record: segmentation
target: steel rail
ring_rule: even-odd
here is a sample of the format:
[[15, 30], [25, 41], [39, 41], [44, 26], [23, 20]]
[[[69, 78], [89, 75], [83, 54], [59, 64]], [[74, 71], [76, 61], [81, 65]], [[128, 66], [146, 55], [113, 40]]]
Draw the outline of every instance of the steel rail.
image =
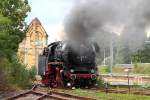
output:
[[38, 96], [40, 96], [35, 99], [33, 100], [44, 100], [42, 99], [47, 98], [57, 100], [66, 100], [68, 99], [63, 99], [59, 97], [51, 96], [53, 95], [45, 94], [43, 93], [30, 90], [31, 91], [27, 91], [23, 93], [17, 95], [4, 99], [5, 100], [15, 100], [23, 97], [27, 97], [29, 95], [27, 94], [32, 94]]
[[[34, 100], [43, 100], [45, 98], [57, 100], [95, 100], [95, 99], [84, 97], [76, 96], [64, 93], [53, 91], [53, 90], [48, 93], [45, 93], [38, 90], [37, 92], [36, 90], [38, 87], [38, 85], [34, 85], [31, 89], [31, 90], [23, 92], [23, 93], [18, 94], [11, 97], [6, 98], [3, 100], [14, 100], [24, 98], [28, 97], [26, 98], [30, 98], [30, 97], [29, 93], [30, 94], [37, 96]], [[30, 100], [32, 100], [31, 98]]]
[[51, 92], [53, 96], [53, 94], [62, 96], [67, 97], [74, 99], [83, 100], [95, 100], [95, 99], [84, 97], [71, 95], [69, 94], [63, 93], [52, 91]]

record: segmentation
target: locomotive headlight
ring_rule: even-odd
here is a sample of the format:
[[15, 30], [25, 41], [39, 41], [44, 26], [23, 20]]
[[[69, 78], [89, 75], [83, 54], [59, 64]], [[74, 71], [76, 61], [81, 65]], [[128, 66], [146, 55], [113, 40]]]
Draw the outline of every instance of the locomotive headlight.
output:
[[67, 83], [67, 86], [70, 87], [71, 85], [71, 83]]
[[72, 69], [69, 71], [72, 73], [74, 73], [74, 70]]
[[95, 72], [93, 68], [91, 71], [91, 73], [94, 73]]

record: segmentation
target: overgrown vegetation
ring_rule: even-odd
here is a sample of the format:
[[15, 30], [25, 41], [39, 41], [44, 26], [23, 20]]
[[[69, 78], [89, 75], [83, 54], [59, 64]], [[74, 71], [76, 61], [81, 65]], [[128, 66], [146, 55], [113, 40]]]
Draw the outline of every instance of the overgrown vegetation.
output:
[[0, 89], [4, 90], [11, 89], [15, 89], [19, 88], [23, 89], [31, 87], [32, 83], [32, 79], [33, 81], [35, 77], [34, 77], [36, 73], [35, 67], [31, 68], [32, 69], [27, 69], [27, 67], [21, 64], [16, 60], [15, 60], [11, 63], [7, 61], [9, 60], [5, 59], [5, 61], [3, 58], [3, 62], [0, 62], [1, 66], [0, 67], [0, 77], [2, 80], [0, 85]]
[[0, 58], [0, 80], [1, 78], [0, 85], [0, 90], [7, 90], [9, 87], [9, 83], [8, 79], [9, 77], [8, 72], [8, 68], [9, 64], [8, 60], [3, 58], [4, 59]]
[[104, 80], [101, 78], [102, 79], [98, 79], [96, 83], [98, 87], [103, 88], [104, 88], [104, 84], [105, 84]]
[[138, 63], [140, 64], [135, 64], [132, 72], [136, 74], [149, 74], [150, 76], [150, 64], [142, 64]]
[[110, 71], [110, 67], [108, 66], [98, 66], [99, 70], [100, 73], [105, 74], [109, 73]]
[[150, 100], [150, 97], [148, 96], [135, 95], [129, 94], [119, 94], [109, 93], [107, 94], [103, 92], [98, 91], [84, 90], [80, 89], [76, 89], [74, 90], [65, 90], [64, 92], [80, 96], [88, 97], [93, 98], [97, 100]]
[[17, 61], [16, 53], [18, 49], [19, 44], [23, 39], [25, 35], [26, 28], [26, 24], [24, 21], [27, 16], [27, 12], [31, 11], [30, 10], [30, 7], [27, 0], [0, 0], [0, 80], [1, 78], [0, 85], [0, 89], [6, 90], [6, 89], [14, 87], [19, 88], [25, 88], [31, 85], [31, 81], [33, 78], [34, 72], [32, 68], [32, 70], [28, 70], [22, 65]]
[[[134, 63], [141, 63], [139, 62], [144, 63], [150, 63], [150, 52], [149, 54], [150, 48], [150, 43], [145, 43], [145, 44], [142, 49], [138, 50], [137, 52], [132, 55], [132, 59]], [[148, 41], [150, 41], [150, 38], [148, 38]]]
[[9, 78], [10, 76], [10, 83], [17, 87], [26, 88], [31, 86], [32, 82], [33, 79], [34, 81], [34, 77], [36, 73], [36, 72], [35, 68], [30, 69], [26, 69], [27, 67], [23, 65], [16, 61], [14, 61], [11, 65], [10, 71], [9, 75], [10, 74]]
[[[137, 63], [133, 64], [133, 70], [132, 68], [130, 73], [133, 74], [143, 74], [150, 75], [150, 64], [146, 63], [147, 64], [141, 63]], [[115, 73], [127, 74], [126, 73], [124, 70], [124, 67], [119, 66], [115, 66], [112, 68], [112, 72]], [[108, 66], [98, 66], [99, 68], [99, 72], [102, 74], [107, 74], [111, 71], [109, 71], [110, 67]]]

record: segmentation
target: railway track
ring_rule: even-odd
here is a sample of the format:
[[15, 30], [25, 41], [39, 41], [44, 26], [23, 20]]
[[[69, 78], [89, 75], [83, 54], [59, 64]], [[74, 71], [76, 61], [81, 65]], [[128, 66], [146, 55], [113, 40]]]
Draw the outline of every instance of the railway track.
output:
[[95, 99], [83, 97], [71, 95], [69, 94], [59, 92], [49, 89], [51, 90], [43, 88], [38, 86], [39, 85], [34, 85], [32, 89], [23, 93], [21, 93], [17, 95], [4, 99], [5, 100], [95, 100]]
[[[5, 99], [3, 100], [95, 100], [95, 99], [83, 97], [72, 95], [64, 93], [58, 89], [52, 89], [40, 86], [41, 85], [34, 85], [32, 89], [16, 95]], [[113, 89], [109, 89], [108, 88], [107, 93], [114, 93], [129, 94], [129, 91], [127, 90], [119, 90]], [[139, 95], [143, 95], [150, 96], [150, 91], [147, 92], [143, 91], [131, 91], [130, 94]], [[106, 92], [105, 88], [104, 90], [94, 89], [95, 90], [101, 91], [102, 92]]]
[[99, 90], [102, 92], [110, 93], [114, 93], [127, 94], [140, 95], [150, 96], [150, 91], [143, 91], [145, 90], [141, 91], [139, 90], [133, 91], [132, 89], [129, 93], [129, 90], [119, 90], [113, 89], [109, 89], [107, 90]]
[[59, 97], [52, 96], [48, 94], [41, 93], [33, 91], [29, 91], [22, 93], [6, 99], [4, 100], [50, 100], [48, 99], [53, 100], [65, 100], [67, 99], [63, 99]]

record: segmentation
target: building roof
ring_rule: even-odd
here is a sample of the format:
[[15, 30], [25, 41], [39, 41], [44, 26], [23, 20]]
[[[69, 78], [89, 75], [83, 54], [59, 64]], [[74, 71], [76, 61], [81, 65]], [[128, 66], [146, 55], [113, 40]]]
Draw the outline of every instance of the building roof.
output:
[[31, 23], [33, 25], [41, 25], [41, 23], [37, 17], [35, 17], [31, 22], [29, 25], [30, 27]]
[[28, 27], [27, 31], [31, 28], [29, 27], [40, 25], [45, 32], [47, 37], [48, 37], [48, 35], [41, 23], [39, 19], [36, 17], [31, 21], [31, 22]]

